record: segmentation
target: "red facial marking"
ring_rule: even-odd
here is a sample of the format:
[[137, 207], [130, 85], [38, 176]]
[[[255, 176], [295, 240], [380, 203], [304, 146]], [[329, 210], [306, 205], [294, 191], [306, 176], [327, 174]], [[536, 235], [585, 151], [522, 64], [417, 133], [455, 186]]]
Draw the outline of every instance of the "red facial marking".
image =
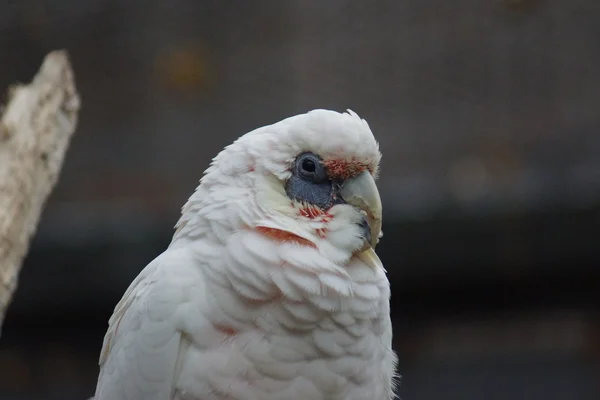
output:
[[[299, 209], [299, 215], [314, 220], [324, 223], [329, 223], [333, 218], [333, 216], [327, 212], [317, 207], [311, 205], [307, 205]], [[325, 238], [327, 233], [327, 228], [316, 228], [315, 233], [321, 238]]]
[[311, 205], [307, 205], [299, 209], [299, 215], [311, 219], [316, 219], [322, 222], [329, 222], [333, 218], [331, 214], [317, 207]]
[[343, 160], [332, 159], [324, 161], [324, 165], [327, 167], [329, 179], [345, 180], [355, 176], [364, 171], [368, 169], [368, 164], [354, 159], [348, 160]]
[[214, 328], [218, 331], [222, 333], [227, 336], [234, 336], [238, 334], [237, 330], [231, 327], [225, 325], [219, 324], [213, 324]]
[[319, 228], [321, 229], [316, 229], [316, 231], [317, 235], [321, 238], [325, 238], [327, 233], [327, 229], [323, 228]]
[[296, 243], [303, 246], [309, 247], [316, 248], [316, 245], [310, 241], [294, 234], [278, 229], [259, 226], [256, 229], [256, 231], [274, 240], [281, 242], [291, 242]]
[[327, 215], [326, 212], [319, 208], [311, 205], [307, 205], [299, 209], [299, 214], [304, 217], [312, 219], [314, 219]]

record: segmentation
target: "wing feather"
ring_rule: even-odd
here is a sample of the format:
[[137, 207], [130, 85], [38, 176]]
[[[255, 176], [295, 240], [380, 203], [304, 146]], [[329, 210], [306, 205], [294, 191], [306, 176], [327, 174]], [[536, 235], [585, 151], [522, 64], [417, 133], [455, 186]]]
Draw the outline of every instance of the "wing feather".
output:
[[181, 333], [177, 329], [178, 308], [185, 302], [185, 290], [177, 279], [177, 272], [185, 268], [185, 257], [172, 250], [168, 250], [149, 264], [131, 284], [117, 305], [109, 321], [109, 327], [105, 336], [99, 361], [100, 372], [94, 400], [171, 400], [181, 337]]

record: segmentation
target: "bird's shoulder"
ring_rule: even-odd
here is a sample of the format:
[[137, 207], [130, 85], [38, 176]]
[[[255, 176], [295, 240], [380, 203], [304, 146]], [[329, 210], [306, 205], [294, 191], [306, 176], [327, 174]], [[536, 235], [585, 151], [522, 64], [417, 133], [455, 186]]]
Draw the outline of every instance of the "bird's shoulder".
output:
[[178, 357], [181, 336], [179, 320], [181, 316], [180, 310], [185, 304], [199, 278], [193, 264], [194, 260], [186, 249], [167, 249], [143, 269], [130, 285], [116, 306], [110, 320], [99, 359], [100, 369], [96, 398], [100, 400], [109, 399], [151, 399], [142, 393], [151, 388], [156, 395], [167, 393], [171, 390]]
[[[142, 317], [147, 317], [154, 321], [164, 320], [173, 315], [174, 308], [182, 302], [186, 287], [193, 283], [196, 274], [193, 267], [193, 259], [184, 249], [168, 250], [158, 256], [145, 267], [131, 283], [116, 306], [109, 320], [109, 327], [106, 334], [102, 351], [100, 357], [100, 364], [102, 365], [111, 349], [111, 344], [122, 331], [135, 331], [141, 328]], [[181, 285], [182, 282], [187, 284]]]

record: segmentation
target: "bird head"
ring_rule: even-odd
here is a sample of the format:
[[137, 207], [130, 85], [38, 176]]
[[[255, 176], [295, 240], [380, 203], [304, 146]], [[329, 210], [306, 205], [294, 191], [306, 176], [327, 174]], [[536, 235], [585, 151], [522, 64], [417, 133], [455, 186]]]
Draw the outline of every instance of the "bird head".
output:
[[381, 157], [377, 143], [366, 121], [351, 111], [342, 113], [326, 110], [313, 110], [249, 132], [224, 149], [213, 161], [203, 177], [200, 185], [184, 207], [174, 240], [181, 238], [192, 239], [209, 231], [224, 241], [228, 233], [245, 229], [253, 230], [277, 242], [291, 242], [330, 254], [336, 259], [345, 258], [375, 247], [381, 236], [382, 205], [375, 181]]

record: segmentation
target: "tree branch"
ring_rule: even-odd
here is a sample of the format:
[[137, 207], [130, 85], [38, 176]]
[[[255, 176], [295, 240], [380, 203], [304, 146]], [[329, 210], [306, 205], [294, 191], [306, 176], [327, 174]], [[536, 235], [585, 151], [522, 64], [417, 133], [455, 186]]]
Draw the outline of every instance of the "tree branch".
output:
[[56, 51], [47, 55], [38, 73], [29, 85], [16, 85], [9, 89], [9, 100], [0, 119], [0, 327], [17, 285], [18, 275], [24, 258], [28, 250], [30, 240], [36, 229], [44, 205], [58, 178], [70, 139], [76, 127], [80, 101], [76, 89], [72, 71], [66, 51]]

